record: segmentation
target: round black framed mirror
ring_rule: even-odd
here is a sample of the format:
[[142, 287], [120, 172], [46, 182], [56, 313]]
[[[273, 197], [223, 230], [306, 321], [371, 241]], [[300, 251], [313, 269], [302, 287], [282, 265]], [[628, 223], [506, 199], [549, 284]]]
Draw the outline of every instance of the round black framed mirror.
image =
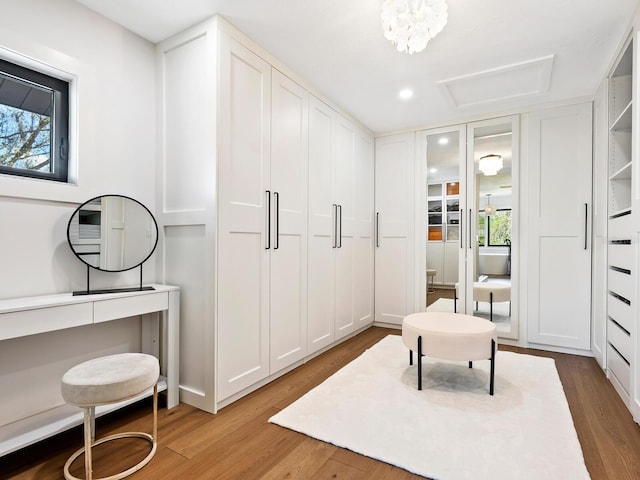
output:
[[153, 253], [158, 243], [158, 225], [153, 215], [147, 207], [133, 198], [114, 194], [95, 197], [80, 205], [72, 215], [67, 226], [67, 240], [76, 257], [88, 266], [101, 271], [118, 272], [129, 270], [141, 266]]

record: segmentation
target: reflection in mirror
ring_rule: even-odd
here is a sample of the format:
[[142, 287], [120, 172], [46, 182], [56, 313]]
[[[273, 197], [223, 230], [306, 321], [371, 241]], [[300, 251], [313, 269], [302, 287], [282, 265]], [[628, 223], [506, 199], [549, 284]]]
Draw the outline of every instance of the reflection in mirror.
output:
[[473, 157], [474, 161], [473, 180], [475, 184], [476, 226], [476, 246], [473, 261], [473, 283], [472, 314], [493, 320], [500, 332], [507, 333], [511, 331], [512, 309], [512, 226], [514, 217], [513, 206], [513, 180], [512, 175], [513, 141], [512, 127], [510, 119], [505, 122], [475, 127], [473, 131]]
[[461, 225], [460, 212], [461, 203], [460, 174], [461, 163], [464, 159], [464, 151], [461, 157], [460, 136], [460, 129], [446, 131], [438, 131], [426, 136], [427, 160], [427, 202], [426, 289], [426, 309], [448, 310], [453, 311], [455, 287], [459, 280], [459, 266]]
[[134, 199], [117, 195], [107, 195], [92, 199], [79, 207], [72, 216], [69, 222], [67, 231], [69, 244], [78, 258], [95, 269], [114, 272], [132, 269], [142, 264], [152, 253], [157, 243], [158, 233], [157, 225], [152, 215], [146, 207]]

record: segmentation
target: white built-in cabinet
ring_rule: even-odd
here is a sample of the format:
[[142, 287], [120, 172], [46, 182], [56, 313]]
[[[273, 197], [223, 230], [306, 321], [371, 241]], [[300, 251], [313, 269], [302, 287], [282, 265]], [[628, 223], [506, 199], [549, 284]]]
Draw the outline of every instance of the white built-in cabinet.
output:
[[592, 103], [584, 103], [533, 112], [525, 116], [527, 153], [525, 172], [526, 177], [528, 233], [526, 280], [528, 328], [528, 344], [540, 344], [571, 349], [589, 351], [591, 327], [591, 251], [592, 143]]
[[626, 41], [619, 56], [616, 60], [608, 80], [608, 163], [608, 215], [607, 260], [606, 348], [605, 354], [608, 377], [633, 414], [637, 422], [640, 411], [637, 372], [638, 351], [636, 343], [638, 316], [637, 270], [638, 225], [637, 164], [633, 125], [637, 114], [633, 105], [637, 87], [634, 79], [637, 54], [634, 50], [634, 39], [632, 35]]
[[308, 93], [235, 40], [223, 35], [220, 39], [220, 61], [219, 160], [218, 279], [218, 398], [226, 398], [306, 356], [307, 241], [307, 141]]
[[309, 290], [308, 313], [308, 353], [316, 352], [373, 321], [373, 138], [358, 128], [322, 101], [312, 96], [310, 102], [309, 119], [309, 238], [308, 281]]
[[163, 274], [184, 286], [182, 367], [186, 381], [181, 387], [181, 400], [212, 412], [305, 361], [313, 353], [373, 323], [373, 135], [314, 96], [284, 66], [222, 19], [214, 18], [158, 45], [161, 102], [161, 146], [162, 166], [159, 180], [161, 240], [164, 256]]
[[375, 320], [382, 324], [401, 325], [404, 316], [414, 312], [416, 307], [415, 254], [415, 227], [417, 223], [415, 216], [416, 199], [414, 198], [415, 184], [414, 133], [408, 133], [376, 138], [375, 171], [376, 224], [375, 233]]

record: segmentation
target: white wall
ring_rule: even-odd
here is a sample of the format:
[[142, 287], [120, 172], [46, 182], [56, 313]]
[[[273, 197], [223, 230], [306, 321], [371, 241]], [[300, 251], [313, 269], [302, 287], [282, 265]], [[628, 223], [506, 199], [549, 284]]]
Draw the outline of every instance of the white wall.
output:
[[[0, 58], [15, 60], [23, 56], [74, 77], [77, 95], [75, 141], [70, 140], [77, 166], [76, 185], [70, 186], [0, 175], [0, 299], [63, 292], [84, 287], [86, 268], [70, 251], [66, 241], [66, 227], [69, 217], [79, 204], [96, 195], [107, 193], [117, 193], [133, 197], [145, 204], [154, 212], [155, 194], [155, 52], [152, 44], [71, 0], [0, 0]], [[131, 284], [137, 281], [137, 271], [119, 275], [92, 271], [92, 282], [97, 287], [115, 284]], [[144, 266], [146, 282], [155, 280], [154, 261]]]
[[[133, 197], [145, 204], [155, 213], [156, 112], [155, 103], [155, 51], [153, 45], [71, 0], [0, 0], [0, 57], [12, 60], [24, 56], [75, 78], [74, 88], [77, 93], [75, 134], [70, 143], [77, 163], [76, 185], [67, 185], [0, 175], [0, 299], [67, 292], [84, 288], [87, 269], [71, 252], [66, 239], [67, 223], [77, 205], [98, 194], [115, 193]], [[108, 353], [140, 349], [140, 322], [135, 318], [102, 325], [82, 327], [0, 342], [0, 389], [5, 407], [0, 417], [0, 425], [30, 413], [62, 403], [59, 387], [60, 378], [66, 369], [82, 360]], [[136, 284], [139, 271], [122, 274], [91, 272], [92, 288]], [[156, 270], [153, 259], [144, 266], [144, 282], [156, 281]], [[37, 385], [37, 393], [31, 390]]]

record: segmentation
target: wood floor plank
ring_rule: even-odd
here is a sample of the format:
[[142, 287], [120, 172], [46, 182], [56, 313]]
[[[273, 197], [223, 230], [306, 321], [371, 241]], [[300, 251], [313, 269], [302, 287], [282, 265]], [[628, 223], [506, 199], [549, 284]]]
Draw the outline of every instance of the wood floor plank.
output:
[[296, 447], [279, 462], [261, 476], [260, 480], [306, 480], [313, 477], [339, 448], [324, 442], [320, 442], [309, 437], [304, 437], [300, 444]]
[[331, 458], [324, 462], [320, 468], [309, 480], [324, 480], [328, 479], [347, 480], [356, 480], [364, 478], [364, 472], [352, 466], [344, 464]]
[[[151, 463], [132, 476], [131, 480], [166, 480], [185, 479], [210, 480], [344, 479], [413, 480], [421, 478], [404, 470], [268, 423], [269, 418], [341, 368], [388, 334], [396, 334], [400, 331], [374, 327], [322, 354], [277, 380], [212, 415], [181, 403], [172, 410], [160, 409], [159, 414], [159, 449]], [[500, 349], [553, 358], [563, 386], [592, 480], [636, 480], [640, 478], [640, 429], [593, 358], [568, 355], [501, 345]], [[0, 478], [15, 480], [59, 480], [62, 476], [62, 468], [67, 458], [82, 442], [82, 429], [74, 429], [16, 453], [0, 458]], [[97, 420], [99, 436], [118, 431], [136, 430], [147, 431], [151, 425], [151, 411], [149, 402], [144, 401]], [[120, 446], [105, 454], [104, 460], [119, 468], [123, 462]]]

